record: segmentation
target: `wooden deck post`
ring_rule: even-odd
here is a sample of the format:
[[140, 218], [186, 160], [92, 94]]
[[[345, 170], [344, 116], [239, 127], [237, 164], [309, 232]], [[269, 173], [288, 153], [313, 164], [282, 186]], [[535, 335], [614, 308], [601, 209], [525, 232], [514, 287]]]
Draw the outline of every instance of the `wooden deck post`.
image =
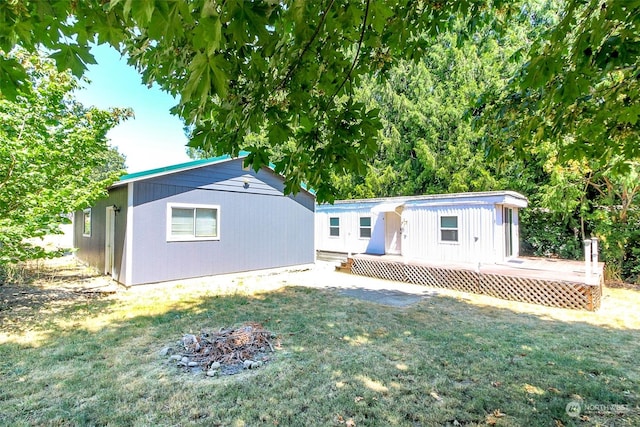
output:
[[592, 262], [592, 269], [594, 274], [598, 276], [599, 272], [598, 269], [599, 267], [598, 262], [599, 264], [598, 243], [598, 238], [596, 237], [592, 237], [591, 240]]
[[585, 239], [583, 242], [584, 248], [585, 270], [585, 283], [590, 285], [591, 281], [591, 259], [592, 255], [591, 250], [591, 239]]

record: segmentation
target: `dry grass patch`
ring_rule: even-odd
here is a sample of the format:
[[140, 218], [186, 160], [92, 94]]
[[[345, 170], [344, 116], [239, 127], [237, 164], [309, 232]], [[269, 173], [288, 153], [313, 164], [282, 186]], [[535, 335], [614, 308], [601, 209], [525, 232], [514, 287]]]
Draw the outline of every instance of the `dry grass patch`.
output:
[[[638, 292], [627, 289], [607, 290], [602, 312], [590, 313], [546, 308], [476, 296], [444, 292], [402, 310], [342, 296], [338, 292], [301, 286], [317, 279], [332, 287], [350, 277], [310, 271], [280, 276], [221, 278], [134, 288], [98, 298], [83, 299], [59, 305], [50, 300], [32, 308], [44, 315], [10, 307], [0, 312], [3, 317], [0, 346], [0, 425], [213, 425], [236, 426], [273, 425], [391, 425], [406, 426], [461, 425], [545, 426], [574, 425], [640, 425], [640, 395], [637, 356], [640, 352], [640, 323], [637, 318]], [[278, 335], [282, 348], [266, 366], [236, 375], [210, 378], [203, 375], [185, 374], [157, 352], [180, 339], [182, 334], [246, 323], [258, 322]], [[567, 413], [567, 404], [576, 400], [582, 407], [578, 418]], [[627, 313], [614, 310], [621, 306]]]

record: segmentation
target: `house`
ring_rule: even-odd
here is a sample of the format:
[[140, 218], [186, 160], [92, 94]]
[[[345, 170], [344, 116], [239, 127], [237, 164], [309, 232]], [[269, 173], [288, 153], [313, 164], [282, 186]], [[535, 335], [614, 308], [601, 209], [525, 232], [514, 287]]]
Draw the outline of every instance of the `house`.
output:
[[333, 205], [323, 204], [316, 206], [315, 240], [317, 252], [330, 252], [349, 255], [337, 269], [358, 275], [480, 294], [504, 299], [564, 308], [594, 311], [601, 306], [604, 264], [597, 260], [597, 241], [585, 241], [585, 262], [519, 256], [519, 210], [528, 206], [527, 199], [521, 194], [510, 191], [484, 192], [336, 201]]
[[397, 255], [406, 260], [424, 260], [432, 262], [489, 263], [501, 262], [519, 256], [519, 209], [527, 207], [527, 199], [521, 194], [510, 191], [483, 192], [335, 201], [333, 205], [323, 204], [316, 206], [316, 224], [315, 228], [316, 250], [322, 251], [355, 254], [359, 253]]
[[304, 190], [295, 195], [283, 195], [283, 178], [268, 168], [262, 168], [257, 172], [243, 167], [243, 159], [223, 156], [125, 175], [108, 189], [108, 196], [91, 207], [75, 213], [74, 241], [78, 258], [126, 285], [133, 285], [244, 271], [308, 264], [315, 261], [314, 240], [314, 219], [315, 197], [311, 192]]

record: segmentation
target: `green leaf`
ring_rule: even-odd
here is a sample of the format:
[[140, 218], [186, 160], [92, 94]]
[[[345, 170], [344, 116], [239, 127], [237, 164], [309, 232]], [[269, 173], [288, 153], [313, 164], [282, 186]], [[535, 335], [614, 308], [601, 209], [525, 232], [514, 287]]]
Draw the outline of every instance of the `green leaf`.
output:
[[100, 46], [100, 44], [108, 43], [113, 46], [119, 46], [121, 42], [125, 39], [126, 34], [125, 33], [120, 26], [112, 22], [112, 19], [108, 18], [107, 19], [101, 20], [95, 23], [93, 30], [97, 35], [97, 42]]
[[313, 124], [309, 117], [303, 114], [301, 114], [299, 118], [299, 121], [300, 125], [305, 132], [310, 132], [313, 127]]
[[211, 17], [201, 19], [196, 27], [193, 31], [194, 37], [194, 46], [195, 48], [206, 52], [208, 56], [213, 56], [220, 47], [222, 34], [222, 25], [219, 16]]
[[269, 130], [268, 135], [269, 138], [272, 143], [279, 144], [283, 143], [288, 140], [292, 133], [289, 127], [282, 123], [274, 123]]
[[134, 0], [130, 5], [132, 18], [136, 21], [137, 25], [142, 26], [146, 26], [150, 22], [154, 12], [155, 8], [155, 0]]
[[203, 6], [202, 4], [201, 18], [219, 17], [219, 14], [217, 8], [217, 2], [214, 0], [205, 0]]
[[22, 65], [17, 62], [14, 58], [7, 58], [2, 55], [0, 58], [0, 95], [11, 101], [15, 101], [17, 96], [22, 90], [26, 88], [26, 83], [28, 80], [27, 74]]
[[212, 74], [212, 79], [214, 91], [215, 94], [222, 98], [226, 97], [228, 88], [228, 82], [229, 78], [226, 70], [228, 63], [222, 55], [218, 54], [219, 55], [210, 56], [208, 62], [211, 74]]
[[86, 69], [86, 64], [96, 64], [95, 58], [89, 52], [89, 47], [83, 46], [62, 44], [57, 46], [58, 51], [49, 55], [49, 57], [55, 60], [58, 70], [63, 71], [69, 69], [77, 78], [81, 77]]

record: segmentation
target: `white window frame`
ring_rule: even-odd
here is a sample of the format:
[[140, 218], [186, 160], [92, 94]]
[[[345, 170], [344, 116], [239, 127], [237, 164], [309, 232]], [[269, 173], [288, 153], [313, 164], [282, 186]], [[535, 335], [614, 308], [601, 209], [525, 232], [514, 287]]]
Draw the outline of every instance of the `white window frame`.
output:
[[[439, 232], [438, 236], [440, 243], [451, 244], [459, 244], [460, 242], [459, 215], [440, 215], [438, 220]], [[456, 218], [456, 228], [444, 227], [442, 225], [442, 218]], [[442, 231], [456, 231], [456, 240], [450, 240], [442, 239]]]
[[[371, 239], [372, 234], [373, 224], [372, 217], [369, 215], [362, 215], [364, 216], [359, 216], [359, 220], [358, 223], [359, 227], [359, 231], [358, 235], [360, 239]], [[369, 226], [362, 226], [360, 221], [364, 218], [369, 218]], [[362, 234], [362, 230], [365, 229], [369, 229], [369, 236], [367, 237], [363, 237]]]
[[[339, 238], [340, 236], [340, 217], [338, 216], [330, 216], [329, 219], [329, 238]], [[331, 224], [331, 220], [334, 219], [334, 218], [338, 220], [338, 225], [336, 226], [332, 226]], [[337, 235], [332, 235], [331, 233], [332, 229], [336, 229], [337, 227], [338, 233]]]
[[[83, 237], [91, 237], [92, 225], [92, 210], [91, 208], [87, 208], [83, 210], [83, 212], [82, 233]], [[89, 219], [89, 223], [88, 232], [86, 226], [87, 224], [87, 214]]]
[[[221, 214], [220, 205], [200, 204], [178, 203], [167, 203], [166, 220], [166, 239], [168, 242], [187, 241], [216, 241], [220, 240], [220, 234]], [[189, 236], [173, 236], [171, 227], [172, 223], [172, 208], [185, 209], [216, 209], [216, 236], [197, 237], [193, 235]]]

